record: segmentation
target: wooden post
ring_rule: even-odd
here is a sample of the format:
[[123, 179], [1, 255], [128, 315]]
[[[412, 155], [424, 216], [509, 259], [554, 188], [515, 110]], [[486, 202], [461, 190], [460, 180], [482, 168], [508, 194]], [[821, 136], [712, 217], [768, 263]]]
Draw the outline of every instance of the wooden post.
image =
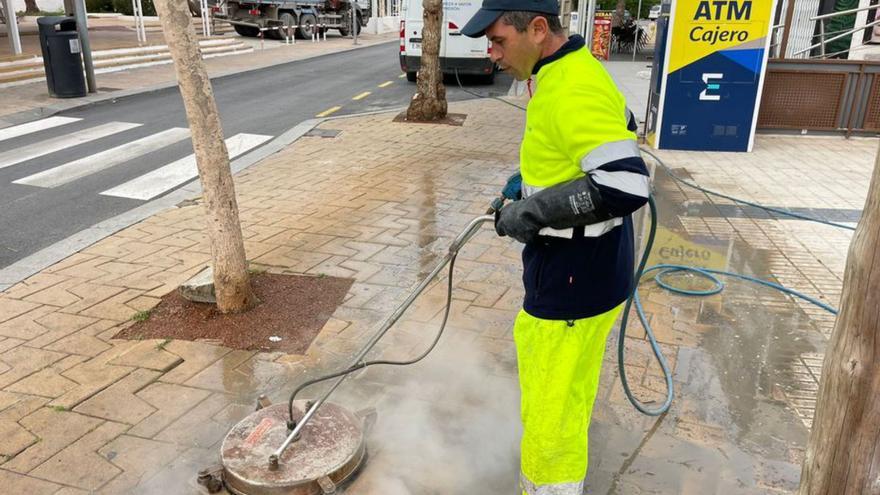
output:
[[815, 415], [803, 466], [799, 495], [864, 495], [880, 493], [880, 149], [878, 153], [864, 211], [849, 249], [839, 313], [825, 355]]
[[190, 127], [199, 175], [203, 187], [207, 220], [207, 232], [211, 246], [214, 282], [218, 309], [223, 313], [245, 311], [253, 306], [256, 300], [250, 285], [229, 157], [210, 80], [200, 54], [197, 37], [192, 22], [187, 2], [172, 0], [156, 0], [154, 3], [162, 24], [165, 38], [174, 62], [179, 86]]
[[407, 120], [416, 121], [432, 121], [441, 120], [447, 116], [447, 104], [445, 90], [442, 80], [439, 60], [442, 7], [442, 0], [423, 0], [423, 10], [422, 51], [420, 67], [417, 78], [417, 92], [411, 101], [406, 114]]
[[790, 35], [792, 28], [795, 0], [788, 0], [787, 9], [784, 23], [783, 34], [780, 50], [780, 59], [785, 59]]

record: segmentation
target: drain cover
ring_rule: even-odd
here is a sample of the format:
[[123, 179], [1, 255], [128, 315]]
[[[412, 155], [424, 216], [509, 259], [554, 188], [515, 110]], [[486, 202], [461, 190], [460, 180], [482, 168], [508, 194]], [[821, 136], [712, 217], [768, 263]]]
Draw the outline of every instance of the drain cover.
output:
[[[335, 486], [341, 484], [353, 475], [365, 458], [363, 418], [333, 403], [325, 403], [300, 432], [300, 438], [292, 443], [281, 456], [277, 470], [270, 470], [268, 459], [284, 441], [287, 434], [287, 404], [276, 404], [259, 410], [245, 418], [229, 431], [220, 449], [224, 483], [229, 491], [237, 495], [313, 495], [333, 493]], [[294, 416], [297, 421], [304, 415], [306, 401], [295, 401]]]

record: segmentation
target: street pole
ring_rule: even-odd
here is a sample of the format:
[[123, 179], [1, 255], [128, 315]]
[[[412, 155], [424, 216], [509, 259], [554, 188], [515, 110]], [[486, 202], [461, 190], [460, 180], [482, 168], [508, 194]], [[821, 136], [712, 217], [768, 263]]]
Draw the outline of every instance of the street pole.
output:
[[358, 44], [357, 37], [358, 39], [358, 31], [356, 11], [356, 5], [354, 0], [350, 0], [351, 8], [351, 19], [353, 39], [353, 44], [356, 45]]
[[640, 38], [640, 14], [642, 6], [642, 0], [639, 0], [638, 5], [636, 23], [636, 28], [634, 44], [632, 61], [635, 62], [639, 38]]
[[89, 93], [96, 93], [96, 86], [94, 68], [92, 58], [92, 53], [90, 47], [86, 14], [85, 0], [76, 0], [75, 6], [76, 8], [76, 23], [81, 45], [82, 53], [86, 76], [86, 80]]
[[594, 24], [597, 0], [589, 0], [588, 6], [588, 10], [587, 15], [584, 21], [585, 23], [585, 32], [584, 37], [586, 41], [586, 45], [590, 51], [592, 49], [592, 45], [594, 30]]
[[6, 23], [12, 51], [14, 55], [21, 55], [22, 51], [16, 16], [12, 0], [4, 0], [4, 7], [6, 19]]

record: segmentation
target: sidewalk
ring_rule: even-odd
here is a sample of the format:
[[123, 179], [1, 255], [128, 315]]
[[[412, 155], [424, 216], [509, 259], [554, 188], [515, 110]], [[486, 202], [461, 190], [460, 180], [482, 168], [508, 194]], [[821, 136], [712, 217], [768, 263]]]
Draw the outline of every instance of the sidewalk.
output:
[[[177, 83], [173, 64], [163, 64], [117, 72], [96, 74], [98, 93], [81, 98], [65, 99], [50, 98], [45, 81], [3, 88], [0, 92], [0, 127], [32, 120], [87, 103], [119, 97], [136, 92], [170, 86]], [[359, 35], [357, 47], [353, 45], [352, 39], [329, 35], [327, 40], [314, 43], [308, 40], [298, 40], [294, 45], [286, 45], [279, 41], [268, 40], [262, 43], [256, 39], [238, 38], [254, 46], [254, 52], [204, 60], [210, 76], [214, 78], [229, 74], [262, 68], [293, 61], [384, 43], [397, 38], [397, 32], [377, 35]], [[129, 35], [136, 41], [136, 34], [132, 31]], [[236, 35], [226, 35], [230, 38]]]
[[[485, 100], [450, 104], [450, 111], [469, 115], [463, 127], [399, 124], [390, 113], [327, 121], [319, 128], [342, 131], [333, 139], [307, 136], [235, 177], [249, 261], [274, 273], [322, 273], [356, 280], [347, 297], [303, 356], [247, 352], [194, 342], [122, 341], [111, 339], [136, 311], [146, 310], [209, 262], [201, 204], [182, 204], [105, 239], [0, 294], [0, 481], [9, 493], [46, 494], [199, 494], [195, 472], [216, 462], [225, 431], [252, 410], [259, 393], [279, 403], [304, 378], [346, 365], [376, 327], [430, 269], [463, 226], [480, 213], [515, 166], [525, 114], [499, 101]], [[591, 435], [588, 493], [776, 494], [796, 489], [824, 346], [833, 319], [773, 291], [731, 281], [724, 293], [704, 299], [673, 296], [645, 282], [641, 297], [675, 375], [677, 397], [669, 414], [659, 419], [642, 416], [626, 402], [617, 379], [614, 338], [610, 339]], [[369, 437], [370, 460], [346, 493], [389, 495], [443, 493], [515, 494], [518, 459], [518, 395], [511, 325], [521, 301], [519, 246], [486, 228], [465, 247], [456, 266], [454, 302], [446, 334], [434, 354], [415, 367], [370, 369], [345, 384], [333, 400], [355, 410], [375, 405], [379, 421]], [[697, 251], [701, 261], [782, 283], [837, 305], [850, 232], [800, 221], [780, 220], [718, 202], [692, 190], [682, 190], [659, 170], [654, 178], [662, 221], [657, 251], [671, 257]], [[822, 209], [818, 213], [839, 221], [855, 221], [865, 196], [877, 140], [759, 136], [754, 154], [662, 153], [676, 172], [708, 187], [777, 206]], [[430, 341], [442, 317], [446, 281], [437, 280], [378, 346], [376, 356], [402, 358], [414, 355]], [[642, 399], [660, 399], [664, 383], [634, 322], [627, 341], [629, 378]]]

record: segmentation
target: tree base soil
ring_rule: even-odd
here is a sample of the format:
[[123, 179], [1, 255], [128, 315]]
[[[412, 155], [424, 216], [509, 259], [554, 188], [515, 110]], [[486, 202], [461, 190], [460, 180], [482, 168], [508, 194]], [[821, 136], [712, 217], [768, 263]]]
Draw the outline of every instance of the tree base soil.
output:
[[287, 275], [262, 273], [251, 275], [251, 285], [260, 302], [252, 310], [243, 313], [221, 314], [214, 304], [192, 302], [184, 298], [176, 291], [167, 294], [151, 312], [146, 320], [137, 322], [118, 333], [114, 338], [140, 340], [145, 339], [174, 339], [194, 341], [207, 341], [235, 349], [282, 352], [296, 354], [303, 354], [345, 297], [352, 283], [352, 279], [323, 276]]
[[396, 116], [393, 120], [393, 122], [413, 123], [430, 124], [437, 124], [455, 126], [462, 126], [467, 117], [467, 114], [462, 114], [448, 113], [445, 118], [438, 120], [429, 120], [425, 121], [419, 120], [408, 120], [406, 117], [408, 112], [404, 111]]

